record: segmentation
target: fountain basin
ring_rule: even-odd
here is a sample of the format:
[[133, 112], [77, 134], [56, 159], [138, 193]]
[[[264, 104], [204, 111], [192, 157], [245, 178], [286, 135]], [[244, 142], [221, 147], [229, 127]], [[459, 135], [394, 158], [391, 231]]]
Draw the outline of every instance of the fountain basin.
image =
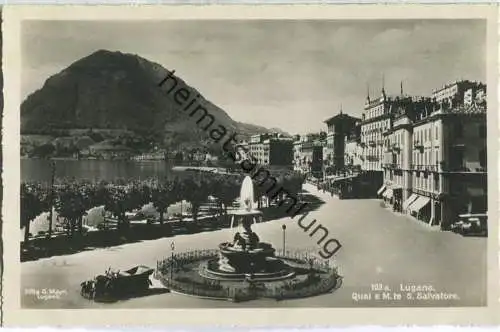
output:
[[249, 273], [264, 272], [268, 270], [270, 265], [273, 260], [268, 259], [274, 256], [275, 250], [269, 243], [259, 243], [257, 248], [255, 248], [248, 250], [244, 250], [238, 247], [233, 247], [231, 243], [226, 242], [219, 245], [220, 254], [219, 265], [219, 270], [231, 273]]

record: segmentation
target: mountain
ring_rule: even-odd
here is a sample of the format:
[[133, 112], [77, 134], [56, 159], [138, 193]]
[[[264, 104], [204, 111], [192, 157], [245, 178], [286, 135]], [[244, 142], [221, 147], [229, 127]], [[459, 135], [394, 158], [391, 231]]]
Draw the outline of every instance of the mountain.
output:
[[[161, 90], [157, 85], [170, 73], [164, 67], [136, 55], [100, 50], [75, 62], [59, 73], [48, 78], [42, 88], [29, 95], [21, 106], [21, 134], [48, 134], [54, 137], [68, 135], [68, 131], [87, 129], [115, 132], [131, 132], [135, 135], [151, 137], [159, 144], [167, 148], [176, 148], [180, 146], [198, 146], [210, 144], [210, 140], [202, 130], [197, 127], [196, 121], [180, 111], [178, 104], [173, 100], [173, 96]], [[271, 132], [266, 128], [234, 121], [226, 112], [200, 95], [197, 102], [211, 113], [218, 123], [224, 125], [229, 132], [237, 132], [244, 136], [262, 132]], [[200, 93], [177, 76], [178, 87], [185, 87], [193, 96]]]

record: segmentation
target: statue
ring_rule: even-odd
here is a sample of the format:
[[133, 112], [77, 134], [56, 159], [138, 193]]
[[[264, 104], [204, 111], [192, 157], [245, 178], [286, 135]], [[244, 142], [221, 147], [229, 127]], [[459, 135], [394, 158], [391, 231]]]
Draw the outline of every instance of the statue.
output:
[[233, 247], [241, 247], [244, 251], [248, 250], [252, 250], [256, 249], [259, 243], [259, 238], [256, 233], [251, 230], [251, 220], [243, 215], [242, 220], [243, 231], [241, 233], [239, 232], [236, 233], [233, 240]]
[[231, 228], [236, 224], [241, 228], [234, 234], [232, 242], [224, 242], [219, 245], [220, 253], [219, 268], [223, 271], [235, 273], [250, 273], [265, 269], [268, 264], [266, 262], [269, 258], [274, 256], [275, 249], [270, 244], [261, 242], [257, 234], [252, 231], [251, 227], [262, 214], [260, 211], [255, 209], [257, 205], [254, 201], [253, 183], [250, 177], [246, 176], [243, 181], [240, 193], [240, 207], [238, 210], [231, 212], [232, 217]]

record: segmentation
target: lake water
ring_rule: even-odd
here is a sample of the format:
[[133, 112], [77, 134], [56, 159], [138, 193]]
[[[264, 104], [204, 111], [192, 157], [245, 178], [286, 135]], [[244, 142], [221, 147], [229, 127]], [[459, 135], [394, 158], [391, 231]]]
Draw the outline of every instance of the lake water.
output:
[[[173, 165], [169, 162], [163, 161], [127, 161], [95, 160], [55, 160], [56, 169], [55, 178], [70, 178], [96, 180], [107, 180], [109, 181], [117, 179], [144, 179], [154, 177], [168, 177], [172, 175], [172, 170]], [[49, 160], [31, 159], [21, 159], [21, 181], [41, 181], [46, 182], [50, 181], [51, 175], [51, 165]]]

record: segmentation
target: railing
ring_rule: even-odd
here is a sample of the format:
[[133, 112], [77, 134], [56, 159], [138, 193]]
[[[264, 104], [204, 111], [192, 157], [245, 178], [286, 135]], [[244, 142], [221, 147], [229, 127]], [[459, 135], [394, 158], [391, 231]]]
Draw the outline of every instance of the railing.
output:
[[379, 157], [375, 155], [368, 155], [367, 157], [366, 155], [366, 160], [369, 161], [379, 161]]
[[[341, 279], [336, 268], [330, 265], [327, 261], [320, 259], [315, 255], [302, 250], [287, 250], [284, 256], [276, 255], [276, 257], [307, 266], [312, 270], [319, 273], [310, 273], [305, 280], [298, 281], [294, 280], [286, 281], [271, 288], [262, 283], [250, 284], [246, 287], [236, 287], [228, 282], [225, 287], [220, 281], [204, 279], [200, 282], [195, 282], [192, 278], [174, 275], [174, 270], [181, 271], [185, 265], [194, 263], [218, 256], [219, 250], [209, 250], [197, 250], [173, 255], [173, 256], [157, 262], [157, 270], [154, 276], [163, 283], [166, 287], [178, 292], [201, 297], [231, 300], [236, 302], [255, 299], [260, 297], [271, 298], [278, 300], [312, 296], [326, 293], [339, 286]], [[200, 273], [204, 267], [202, 263]]]

